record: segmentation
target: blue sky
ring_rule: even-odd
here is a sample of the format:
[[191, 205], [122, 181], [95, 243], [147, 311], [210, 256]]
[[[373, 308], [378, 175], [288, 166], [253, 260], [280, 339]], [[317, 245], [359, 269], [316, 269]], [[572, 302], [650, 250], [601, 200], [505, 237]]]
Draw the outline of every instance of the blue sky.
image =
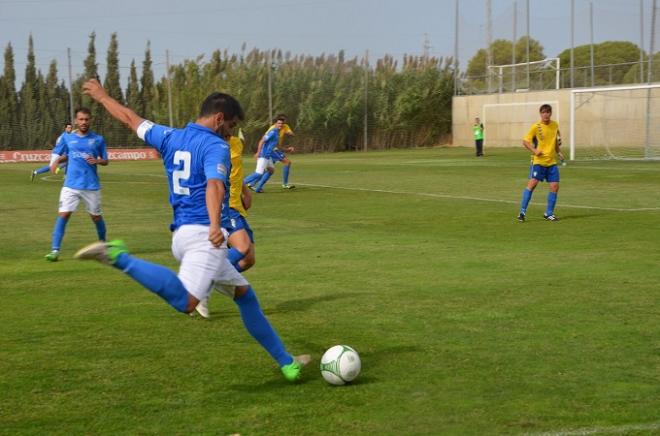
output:
[[[243, 44], [249, 48], [277, 48], [297, 54], [335, 53], [343, 48], [349, 56], [362, 56], [368, 49], [372, 60], [388, 53], [398, 58], [405, 54], [421, 54], [427, 37], [431, 55], [449, 57], [454, 54], [454, 0], [243, 0], [234, 2], [202, 0], [175, 1], [163, 0], [0, 0], [0, 43], [3, 49], [10, 41], [14, 48], [17, 73], [21, 81], [26, 61], [28, 35], [33, 35], [38, 66], [44, 72], [52, 59], [57, 59], [61, 78], [66, 77], [66, 47], [71, 48], [74, 74], [81, 71], [90, 32], [95, 31], [97, 55], [101, 73], [105, 71], [105, 57], [111, 33], [118, 32], [122, 81], [126, 80], [131, 59], [141, 66], [147, 40], [151, 41], [155, 72], [158, 77], [164, 74], [166, 49], [170, 51], [172, 63], [209, 54], [216, 49], [239, 53]], [[570, 0], [530, 0], [531, 36], [541, 42], [547, 56], [554, 56], [570, 45]], [[640, 0], [594, 0], [594, 41], [626, 40], [640, 44]], [[462, 67], [486, 41], [486, 13], [484, 0], [461, 0], [459, 8], [459, 57]], [[511, 39], [513, 32], [513, 0], [492, 0], [493, 37]], [[576, 45], [587, 44], [589, 40], [589, 0], [575, 0]], [[648, 51], [652, 0], [644, 0], [644, 44]], [[525, 34], [525, 0], [517, 0], [517, 37]], [[659, 45], [660, 36], [656, 35], [656, 52]]]

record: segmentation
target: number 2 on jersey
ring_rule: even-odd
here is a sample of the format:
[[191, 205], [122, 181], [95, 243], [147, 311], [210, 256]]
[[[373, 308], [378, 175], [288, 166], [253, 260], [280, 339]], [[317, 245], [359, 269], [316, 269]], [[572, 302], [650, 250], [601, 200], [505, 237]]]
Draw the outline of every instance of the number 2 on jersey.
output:
[[191, 158], [190, 152], [178, 150], [174, 153], [173, 161], [174, 165], [182, 164], [182, 166], [180, 170], [173, 171], [173, 176], [172, 180], [173, 184], [173, 193], [180, 195], [190, 195], [190, 189], [187, 187], [182, 187], [180, 183], [181, 180], [187, 181], [190, 176]]

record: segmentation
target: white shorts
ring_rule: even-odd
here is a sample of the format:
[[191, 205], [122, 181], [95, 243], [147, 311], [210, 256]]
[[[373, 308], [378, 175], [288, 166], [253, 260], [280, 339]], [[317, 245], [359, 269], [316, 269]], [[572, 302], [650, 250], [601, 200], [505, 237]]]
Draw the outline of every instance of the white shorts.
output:
[[85, 203], [88, 213], [92, 215], [98, 216], [102, 215], [101, 208], [101, 190], [81, 190], [63, 187], [60, 193], [58, 212], [75, 212], [81, 200]]
[[274, 163], [273, 165], [272, 159], [268, 158], [259, 157], [257, 161], [256, 169], [255, 172], [261, 174], [265, 172], [266, 168], [274, 168]]
[[[214, 288], [220, 292], [234, 298], [236, 286], [249, 286], [248, 281], [237, 271], [227, 258], [228, 249], [225, 241], [220, 248], [215, 248], [208, 239], [209, 227], [204, 225], [183, 225], [174, 232], [172, 243], [172, 250], [174, 257], [181, 263], [178, 275], [188, 292], [200, 301], [206, 298]], [[223, 233], [227, 236], [226, 230], [222, 229]]]

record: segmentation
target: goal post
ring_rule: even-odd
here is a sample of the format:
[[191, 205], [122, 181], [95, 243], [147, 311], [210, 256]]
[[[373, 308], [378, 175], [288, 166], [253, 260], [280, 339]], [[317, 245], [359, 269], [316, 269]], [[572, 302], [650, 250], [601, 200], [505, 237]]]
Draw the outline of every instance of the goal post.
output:
[[[495, 77], [497, 82], [497, 93], [509, 92], [528, 91], [534, 89], [539, 90], [560, 89], [560, 58], [548, 58], [543, 60], [512, 64], [496, 65], [491, 65], [487, 66], [488, 77]], [[529, 68], [529, 83], [527, 72]]]
[[660, 160], [660, 84], [644, 85], [588, 88], [571, 90], [570, 101], [570, 128], [569, 133], [570, 159], [605, 159]]

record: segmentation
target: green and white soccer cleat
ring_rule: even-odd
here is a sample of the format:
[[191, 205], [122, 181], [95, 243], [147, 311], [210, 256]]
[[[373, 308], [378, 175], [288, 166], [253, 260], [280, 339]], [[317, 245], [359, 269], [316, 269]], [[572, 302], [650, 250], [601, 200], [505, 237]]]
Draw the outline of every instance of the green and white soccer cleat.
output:
[[284, 184], [282, 186], [283, 189], [294, 189], [296, 185]]
[[310, 363], [311, 359], [311, 355], [300, 355], [294, 357], [294, 361], [290, 364], [282, 366], [281, 370], [285, 378], [290, 382], [296, 382], [300, 380], [301, 376], [302, 370], [306, 365]]
[[115, 264], [120, 254], [129, 252], [124, 242], [120, 240], [112, 240], [114, 241], [107, 242], [101, 241], [93, 243], [79, 250], [74, 256], [75, 259], [82, 260], [96, 260], [102, 263], [110, 265]]
[[45, 256], [45, 258], [47, 261], [54, 262], [58, 261], [59, 257], [59, 251], [57, 250], [53, 250]]

